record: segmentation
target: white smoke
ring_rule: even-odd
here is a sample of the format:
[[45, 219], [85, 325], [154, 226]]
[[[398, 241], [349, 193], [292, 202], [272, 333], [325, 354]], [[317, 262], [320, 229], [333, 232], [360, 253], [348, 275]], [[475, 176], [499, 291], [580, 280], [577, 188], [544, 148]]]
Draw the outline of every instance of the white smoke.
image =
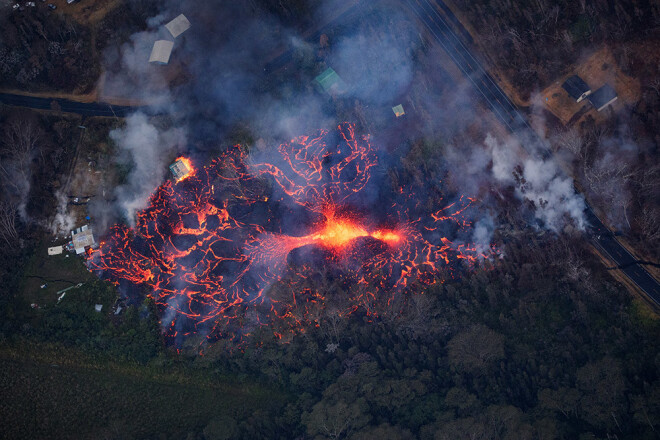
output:
[[123, 210], [127, 220], [131, 226], [134, 226], [135, 212], [146, 207], [150, 196], [163, 181], [167, 172], [169, 159], [186, 144], [186, 136], [184, 130], [179, 128], [160, 129], [150, 123], [146, 115], [138, 112], [126, 118], [126, 127], [110, 131], [110, 137], [124, 154], [120, 157], [120, 161], [132, 167], [127, 177], [127, 184], [117, 187], [116, 192], [119, 205]]
[[479, 253], [485, 252], [489, 249], [492, 242], [495, 225], [493, 219], [489, 216], [480, 218], [474, 225], [471, 243], [472, 242]]
[[55, 196], [57, 203], [56, 213], [48, 225], [48, 228], [52, 235], [59, 237], [67, 236], [75, 227], [76, 222], [75, 217], [68, 212], [68, 200], [66, 195], [59, 189], [55, 194]]
[[[492, 173], [496, 181], [507, 184], [517, 183], [516, 194], [519, 198], [528, 200], [534, 203], [535, 209], [535, 216], [550, 230], [557, 232], [561, 230], [571, 222], [579, 229], [584, 231], [585, 225], [584, 211], [585, 205], [583, 197], [575, 192], [572, 179], [564, 175], [552, 159], [545, 160], [527, 157], [518, 143], [512, 142], [501, 143], [488, 133], [485, 142], [492, 157]], [[522, 170], [516, 183], [514, 173], [517, 166]]]

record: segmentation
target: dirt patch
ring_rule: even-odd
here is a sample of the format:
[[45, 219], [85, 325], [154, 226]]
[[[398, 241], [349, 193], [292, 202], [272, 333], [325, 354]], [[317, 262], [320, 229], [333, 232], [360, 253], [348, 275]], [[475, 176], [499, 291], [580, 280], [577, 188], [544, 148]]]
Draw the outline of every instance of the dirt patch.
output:
[[111, 11], [123, 3], [123, 0], [107, 0], [81, 1], [71, 4], [67, 4], [66, 0], [51, 0], [49, 1], [57, 7], [57, 12], [70, 16], [79, 23], [92, 26], [100, 21]]
[[[616, 112], [627, 105], [631, 105], [638, 101], [641, 89], [639, 81], [622, 73], [615, 60], [611, 49], [606, 46], [580, 60], [571, 70], [561, 77], [535, 97], [537, 104], [542, 105], [559, 119], [565, 125], [575, 125], [588, 116], [592, 117], [598, 122], [602, 122], [607, 118], [611, 111]], [[562, 85], [566, 79], [575, 74], [579, 76], [591, 87], [592, 93], [605, 84], [609, 84], [615, 89], [618, 98], [611, 106], [598, 112], [586, 99], [578, 103], [563, 90]]]
[[89, 93], [85, 94], [62, 93], [54, 91], [50, 92], [29, 92], [21, 90], [11, 89], [2, 89], [0, 92], [25, 96], [47, 98], [55, 98], [64, 99], [84, 103], [90, 103], [98, 100], [98, 94], [96, 89]]

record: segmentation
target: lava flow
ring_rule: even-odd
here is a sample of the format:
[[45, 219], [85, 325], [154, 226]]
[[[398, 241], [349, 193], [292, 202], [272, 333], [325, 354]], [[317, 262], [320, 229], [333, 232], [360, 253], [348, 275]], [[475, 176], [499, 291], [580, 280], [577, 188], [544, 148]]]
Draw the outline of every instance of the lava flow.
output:
[[[277, 333], [301, 331], [309, 324], [318, 324], [328, 293], [320, 285], [330, 281], [345, 294], [341, 304], [343, 315], [361, 310], [375, 316], [374, 302], [388, 301], [395, 295], [403, 295], [410, 284], [429, 284], [440, 281], [440, 269], [450, 274], [464, 262], [471, 265], [482, 255], [467, 245], [455, 245], [442, 235], [443, 225], [449, 223], [454, 230], [470, 228], [465, 212], [474, 200], [466, 197], [414, 220], [408, 219], [409, 209], [392, 200], [384, 213], [365, 205], [363, 197], [378, 159], [367, 136], [356, 136], [354, 125], [342, 124], [335, 131], [319, 131], [315, 136], [303, 136], [281, 145], [268, 161], [248, 160], [245, 151], [236, 145], [206, 166], [197, 168], [187, 159], [180, 158], [189, 171], [184, 178], [163, 184], [152, 196], [149, 207], [138, 213], [136, 228], [116, 224], [98, 249], [90, 251], [87, 263], [91, 270], [116, 283], [129, 300], [139, 300], [146, 294], [153, 298], [161, 311], [161, 321], [166, 335], [172, 342], [191, 334], [202, 334], [211, 340], [239, 337], [258, 325], [272, 325]], [[319, 280], [310, 275], [324, 269], [326, 279]]]

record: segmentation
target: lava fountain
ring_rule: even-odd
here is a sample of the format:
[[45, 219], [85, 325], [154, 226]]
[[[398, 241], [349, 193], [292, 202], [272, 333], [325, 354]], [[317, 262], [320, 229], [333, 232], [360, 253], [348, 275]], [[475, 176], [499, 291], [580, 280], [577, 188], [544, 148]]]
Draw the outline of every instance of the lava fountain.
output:
[[[252, 159], [238, 146], [231, 148], [206, 166], [196, 168], [188, 158], [179, 158], [190, 172], [175, 182], [167, 181], [153, 193], [149, 207], [138, 213], [135, 228], [115, 224], [97, 249], [87, 254], [88, 267], [102, 277], [119, 285], [123, 294], [136, 301], [148, 294], [158, 305], [165, 334], [170, 341], [192, 334], [202, 334], [211, 340], [240, 337], [256, 326], [272, 325], [278, 335], [285, 329], [294, 333], [319, 320], [319, 311], [325, 307], [323, 290], [306, 281], [319, 263], [314, 257], [304, 257], [301, 264], [289, 261], [292, 254], [317, 249], [324, 251], [321, 265], [336, 268], [332, 275], [347, 293], [343, 307], [346, 314], [361, 310], [374, 315], [373, 301], [401, 295], [414, 283], [428, 284], [444, 281], [438, 276], [440, 267], [451, 273], [465, 263], [470, 266], [480, 257], [488, 258], [469, 245], [455, 245], [439, 233], [442, 224], [449, 222], [457, 229], [470, 228], [465, 211], [475, 202], [467, 196], [441, 207], [423, 218], [408, 219], [408, 208], [392, 201], [383, 214], [370, 207], [358, 209], [364, 202], [360, 199], [371, 178], [371, 171], [379, 163], [367, 136], [357, 136], [354, 125], [342, 124], [333, 131], [321, 130], [313, 136], [303, 136], [281, 145], [268, 161]], [[287, 283], [288, 299], [281, 298], [281, 283]]]

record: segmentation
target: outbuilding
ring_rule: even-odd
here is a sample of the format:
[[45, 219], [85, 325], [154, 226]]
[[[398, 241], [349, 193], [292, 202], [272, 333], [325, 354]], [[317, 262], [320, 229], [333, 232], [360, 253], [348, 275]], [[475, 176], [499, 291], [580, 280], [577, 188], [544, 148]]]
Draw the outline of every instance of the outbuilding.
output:
[[392, 107], [392, 109], [397, 118], [398, 118], [405, 115], [405, 112], [403, 107], [400, 103], [399, 105]]
[[55, 255], [59, 255], [63, 253], [63, 248], [60, 244], [60, 246], [50, 247], [48, 249], [48, 255], [51, 256]]

